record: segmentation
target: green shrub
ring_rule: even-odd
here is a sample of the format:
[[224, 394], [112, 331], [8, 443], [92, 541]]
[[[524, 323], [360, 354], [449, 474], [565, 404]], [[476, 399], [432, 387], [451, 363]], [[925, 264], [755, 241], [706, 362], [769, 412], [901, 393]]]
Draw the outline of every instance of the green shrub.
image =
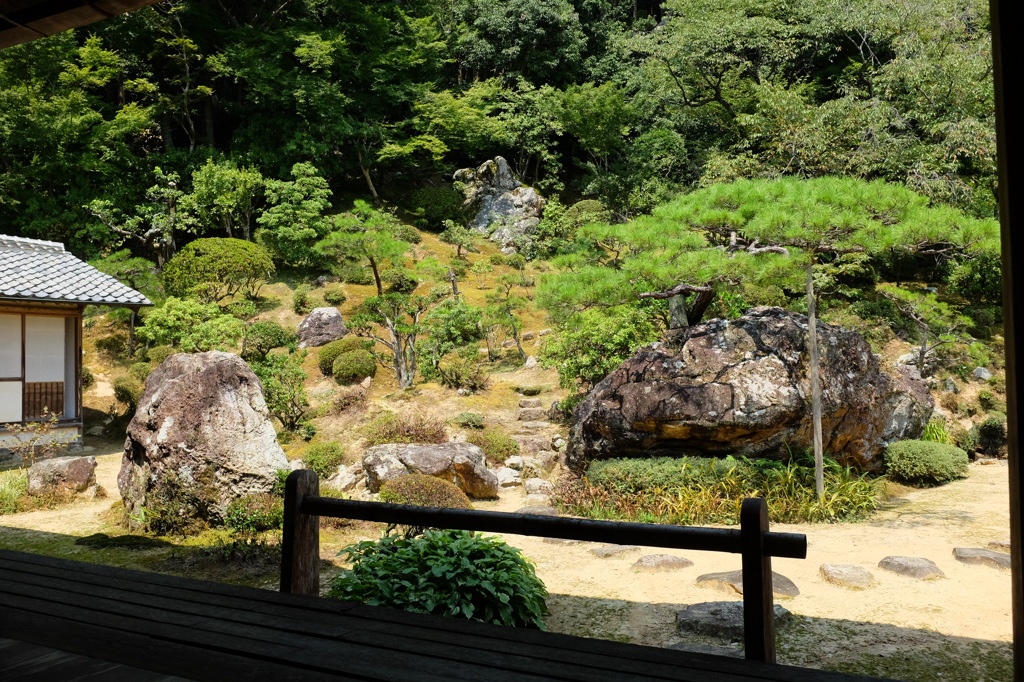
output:
[[129, 374], [140, 382], [144, 382], [153, 369], [152, 365], [146, 362], [139, 362], [137, 363], [133, 363], [129, 368]]
[[979, 448], [978, 428], [975, 426], [969, 429], [958, 428], [953, 431], [952, 436], [952, 444], [968, 453], [969, 456], [976, 452]]
[[367, 268], [357, 263], [345, 262], [332, 269], [342, 282], [357, 285], [366, 285], [373, 284], [373, 276], [371, 271]]
[[306, 468], [313, 470], [321, 479], [328, 479], [336, 473], [343, 462], [346, 448], [336, 441], [316, 443], [309, 446], [302, 455], [302, 460]]
[[940, 484], [967, 476], [968, 457], [966, 452], [958, 447], [920, 440], [908, 440], [890, 444], [886, 450], [884, 458], [889, 475], [893, 480], [920, 485]]
[[[405, 504], [436, 508], [463, 509], [471, 509], [472, 505], [463, 491], [452, 482], [424, 474], [410, 474], [386, 482], [381, 486], [378, 497], [379, 501], [394, 504]], [[418, 526], [406, 526], [398, 524], [389, 524], [383, 534], [391, 535], [397, 532], [407, 538], [421, 536], [428, 527]]]
[[1005, 412], [1006, 408], [1006, 402], [997, 397], [989, 390], [984, 389], [978, 392], [978, 401], [980, 406], [983, 411], [988, 412], [996, 411], [1001, 412]]
[[164, 362], [169, 356], [179, 352], [179, 351], [168, 345], [159, 345], [149, 349], [146, 355], [149, 361], [155, 365], [153, 366], [158, 366]]
[[328, 596], [336, 598], [436, 615], [463, 618], [502, 625], [544, 628], [542, 616], [546, 607], [547, 592], [534, 567], [518, 550], [495, 538], [459, 530], [429, 530], [420, 537], [411, 539], [386, 537], [376, 542], [365, 541], [348, 547], [342, 552], [352, 564], [351, 569], [342, 571], [334, 581]]
[[245, 240], [229, 238], [202, 238], [193, 241], [181, 249], [163, 268], [162, 279], [165, 289], [169, 295], [179, 297], [195, 296], [205, 302], [216, 302], [233, 295], [254, 296], [274, 272], [274, 267], [270, 252], [258, 244]]
[[86, 390], [92, 386], [95, 382], [95, 378], [92, 372], [88, 367], [83, 365], [81, 368], [81, 379], [82, 389]]
[[618, 367], [640, 347], [656, 339], [657, 334], [653, 325], [644, 312], [635, 309], [604, 311], [590, 309], [578, 314], [560, 328], [558, 334], [544, 344], [541, 357], [546, 366], [552, 366], [557, 369], [561, 386], [568, 388], [576, 388], [593, 386]]
[[411, 210], [419, 214], [420, 218], [417, 223], [431, 229], [438, 229], [445, 220], [461, 221], [463, 214], [462, 206], [464, 200], [462, 194], [448, 184], [438, 187], [425, 187], [414, 191], [410, 197]]
[[122, 376], [116, 378], [113, 382], [112, 386], [115, 399], [126, 407], [125, 414], [134, 413], [144, 390], [143, 384], [133, 377], [127, 376]]
[[474, 412], [463, 412], [456, 415], [454, 420], [455, 424], [463, 428], [484, 429], [484, 419], [482, 414]]
[[127, 340], [125, 336], [121, 334], [113, 334], [113, 335], [96, 339], [95, 346], [97, 350], [106, 354], [112, 358], [120, 358], [126, 353], [127, 347]]
[[953, 435], [949, 430], [945, 420], [939, 416], [931, 419], [922, 433], [921, 440], [926, 441], [935, 442], [948, 445], [954, 445]]
[[416, 289], [419, 284], [418, 280], [407, 270], [403, 268], [390, 268], [381, 273], [381, 279], [387, 285], [386, 290], [390, 293], [411, 293]]
[[351, 336], [346, 337], [326, 344], [318, 352], [318, 365], [323, 376], [332, 376], [334, 363], [341, 354], [357, 350], [370, 351], [374, 344], [374, 340]]
[[988, 382], [994, 391], [1000, 394], [1005, 394], [1006, 390], [1006, 380], [1004, 374], [996, 374], [991, 377]]
[[404, 223], [399, 223], [394, 226], [393, 231], [395, 237], [400, 240], [413, 244], [418, 244], [422, 242], [422, 234], [414, 227]]
[[460, 259], [454, 258], [449, 262], [449, 266], [457, 278], [464, 278], [466, 275], [470, 267], [470, 263], [465, 259]]
[[477, 362], [473, 360], [465, 360], [460, 358], [439, 365], [437, 370], [438, 380], [443, 386], [454, 389], [463, 389], [475, 392], [486, 388], [488, 383], [488, 376]]
[[156, 344], [174, 346], [183, 352], [203, 352], [233, 344], [243, 336], [245, 329], [244, 322], [232, 316], [224, 314], [218, 305], [211, 303], [204, 304], [192, 299], [169, 297], [162, 306], [152, 309], [145, 317], [145, 325], [137, 331], [140, 338]]
[[367, 447], [389, 443], [442, 443], [447, 442], [447, 435], [442, 423], [434, 419], [415, 414], [402, 414], [391, 412], [385, 412], [368, 423], [365, 428]]
[[273, 321], [258, 321], [247, 326], [243, 340], [241, 355], [247, 362], [264, 360], [272, 349], [288, 346], [294, 342], [296, 338], [295, 333], [288, 330], [278, 323]]
[[993, 412], [976, 427], [978, 446], [983, 453], [992, 456], [999, 455], [1006, 444], [1007, 438], [1007, 426], [1005, 413], [1000, 412]]
[[347, 385], [359, 382], [366, 378], [376, 376], [377, 366], [374, 356], [366, 350], [359, 349], [343, 353], [336, 358], [332, 366], [332, 373], [338, 384]]
[[224, 518], [224, 525], [233, 531], [245, 535], [253, 535], [264, 531], [281, 529], [283, 521], [283, 499], [279, 496], [265, 493], [261, 494], [242, 496], [231, 501], [227, 507]]
[[345, 293], [340, 289], [330, 289], [324, 292], [323, 299], [329, 305], [337, 307], [343, 305], [348, 299]]
[[0, 472], [0, 515], [11, 514], [21, 511], [22, 501], [27, 494], [27, 470], [17, 469], [13, 470]]
[[500, 253], [491, 254], [487, 260], [491, 265], [496, 267], [503, 266], [507, 264], [507, 259], [505, 255], [499, 252]]
[[228, 305], [223, 308], [224, 312], [243, 321], [248, 320], [254, 317], [260, 312], [255, 301], [247, 299], [243, 299], [234, 302]]
[[313, 309], [314, 305], [311, 295], [311, 288], [305, 284], [300, 284], [294, 290], [292, 296], [292, 306], [293, 312], [299, 315], [306, 315]]
[[520, 454], [520, 444], [502, 428], [485, 426], [483, 429], [469, 433], [466, 440], [470, 443], [476, 445], [482, 449], [487, 459], [493, 462], [503, 462], [510, 457]]

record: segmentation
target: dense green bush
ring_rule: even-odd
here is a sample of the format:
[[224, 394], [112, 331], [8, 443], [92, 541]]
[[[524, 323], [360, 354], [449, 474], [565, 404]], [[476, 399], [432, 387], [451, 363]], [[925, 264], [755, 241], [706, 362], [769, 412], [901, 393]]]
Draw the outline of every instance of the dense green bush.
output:
[[370, 351], [374, 344], [374, 340], [351, 336], [347, 336], [344, 338], [330, 342], [321, 347], [318, 352], [318, 365], [323, 376], [332, 376], [335, 360], [342, 354], [357, 350]]
[[558, 334], [544, 344], [541, 357], [546, 366], [552, 366], [557, 369], [561, 385], [566, 388], [589, 387], [600, 381], [642, 346], [656, 339], [656, 329], [641, 310], [628, 309], [609, 312], [594, 310], [585, 310], [560, 327]]
[[95, 341], [96, 350], [106, 354], [112, 358], [120, 358], [126, 353], [127, 347], [127, 341], [125, 336], [121, 334], [112, 334], [112, 335], [100, 338]]
[[932, 442], [916, 440], [907, 440], [890, 444], [886, 450], [884, 458], [889, 476], [894, 480], [919, 485], [929, 485], [940, 484], [967, 476], [968, 457], [966, 452], [958, 447]]
[[521, 445], [506, 431], [498, 427], [485, 427], [480, 430], [475, 430], [467, 435], [467, 442], [476, 445], [482, 449], [487, 459], [493, 462], [503, 462], [510, 457], [519, 454]]
[[224, 525], [233, 531], [245, 535], [253, 535], [264, 531], [280, 529], [283, 522], [283, 498], [265, 493], [261, 494], [242, 496], [231, 501], [226, 510], [224, 518]]
[[488, 386], [488, 376], [479, 364], [473, 360], [467, 360], [459, 358], [439, 365], [437, 369], [438, 380], [443, 386], [454, 389], [463, 389], [476, 392], [484, 389]]
[[482, 414], [475, 412], [461, 412], [454, 419], [455, 424], [463, 428], [484, 429], [484, 419]]
[[392, 293], [402, 293], [406, 294], [411, 293], [416, 289], [419, 284], [418, 280], [406, 269], [397, 267], [385, 270], [381, 275], [381, 279], [386, 285], [386, 291]]
[[144, 383], [149, 374], [152, 372], [153, 366], [146, 362], [140, 362], [134, 363], [129, 367], [129, 374], [140, 382]]
[[591, 463], [585, 478], [565, 481], [557, 488], [556, 503], [569, 513], [595, 518], [687, 525], [711, 523], [737, 523], [743, 498], [756, 495], [767, 499], [771, 520], [781, 522], [830, 522], [860, 518], [872, 511], [877, 505], [878, 490], [874, 480], [826, 458], [825, 497], [816, 498], [813, 462], [801, 460], [785, 463], [773, 460], [753, 459], [682, 457], [602, 460]]
[[993, 412], [976, 427], [978, 447], [985, 455], [996, 456], [1001, 454], [1007, 440], [1007, 425], [1005, 413], [999, 412]]
[[194, 296], [205, 302], [216, 302], [233, 295], [254, 296], [275, 271], [270, 252], [258, 244], [245, 240], [229, 238], [202, 238], [191, 242], [179, 251], [163, 268], [162, 281], [168, 294], [177, 297]]
[[343, 353], [336, 358], [332, 366], [332, 374], [337, 382], [344, 385], [352, 384], [361, 381], [366, 378], [375, 376], [377, 369], [377, 364], [373, 355], [366, 350], [358, 349]]
[[215, 303], [204, 304], [194, 300], [169, 297], [162, 306], [152, 309], [145, 318], [145, 325], [137, 331], [140, 338], [161, 345], [171, 345], [183, 352], [203, 352], [232, 345], [244, 335], [245, 323], [233, 316], [224, 314]]
[[302, 460], [306, 468], [313, 470], [321, 479], [329, 478], [336, 474], [344, 459], [345, 447], [336, 441], [316, 443], [309, 446], [302, 455]]
[[133, 377], [127, 376], [121, 376], [113, 380], [112, 386], [115, 399], [126, 407], [125, 414], [134, 413], [144, 390], [143, 384]]
[[258, 321], [247, 326], [243, 340], [241, 355], [246, 361], [263, 361], [271, 350], [292, 344], [296, 338], [295, 333], [286, 329], [278, 323], [273, 321]]
[[95, 378], [93, 373], [87, 366], [83, 365], [81, 368], [81, 381], [82, 389], [85, 390], [89, 389], [95, 382]]
[[314, 302], [311, 295], [311, 288], [305, 284], [299, 284], [294, 290], [292, 296], [292, 308], [293, 312], [299, 315], [307, 315], [315, 306]]
[[413, 413], [404, 413], [386, 412], [368, 422], [365, 428], [367, 448], [374, 445], [390, 443], [443, 443], [447, 441], [447, 434], [442, 423], [438, 420]]
[[524, 626], [545, 629], [542, 617], [545, 610], [547, 593], [532, 564], [516, 549], [497, 539], [465, 531], [449, 530], [429, 530], [420, 537], [411, 539], [386, 537], [376, 542], [365, 541], [348, 547], [342, 552], [352, 564], [351, 569], [342, 571], [334, 581], [328, 596], [339, 599], [357, 601], [376, 606], [388, 606], [421, 613], [462, 618], [509, 626]]
[[256, 316], [260, 311], [256, 302], [248, 299], [242, 299], [231, 303], [223, 308], [224, 312], [244, 321], [248, 320]]
[[333, 268], [333, 272], [343, 282], [356, 285], [366, 285], [373, 284], [373, 275], [369, 268], [367, 268], [358, 263], [344, 262]]
[[421, 188], [413, 192], [409, 200], [411, 211], [419, 215], [417, 223], [428, 229], [439, 229], [445, 220], [461, 221], [463, 216], [462, 204], [464, 200], [462, 194], [447, 183], [438, 187], [429, 186]]
[[452, 482], [424, 474], [410, 474], [386, 482], [380, 487], [379, 500], [386, 503], [415, 505], [430, 507], [460, 509], [468, 509], [473, 508], [468, 498], [460, 488]]
[[[249, 365], [260, 381], [267, 407], [271, 414], [279, 419], [286, 430], [293, 431], [299, 428], [303, 421], [309, 402], [305, 388], [306, 374], [302, 367], [305, 351], [296, 353], [269, 355], [261, 362], [253, 362]], [[311, 438], [313, 434], [308, 432], [302, 436]]]
[[984, 389], [978, 392], [978, 401], [982, 410], [986, 412], [1005, 412], [1006, 408], [1006, 404], [1004, 400], [996, 396], [989, 389]]
[[348, 299], [348, 298], [344, 291], [339, 288], [334, 289], [329, 289], [324, 292], [323, 297], [325, 302], [329, 305], [337, 307], [343, 305]]
[[150, 362], [157, 366], [163, 363], [169, 356], [179, 352], [171, 346], [167, 345], [159, 345], [151, 348], [147, 351], [146, 356]]
[[414, 227], [404, 223], [396, 223], [393, 228], [393, 234], [398, 239], [413, 244], [418, 244], [422, 242], [422, 234]]

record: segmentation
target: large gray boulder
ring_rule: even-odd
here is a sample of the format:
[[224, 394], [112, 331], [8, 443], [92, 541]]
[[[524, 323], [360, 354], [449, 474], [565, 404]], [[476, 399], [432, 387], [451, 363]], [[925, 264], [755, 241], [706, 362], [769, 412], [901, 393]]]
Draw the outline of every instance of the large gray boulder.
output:
[[31, 466], [27, 474], [27, 491], [30, 495], [41, 496], [50, 494], [79, 493], [96, 484], [95, 471], [97, 464], [94, 456], [68, 456], [38, 461]]
[[497, 496], [500, 488], [497, 475], [487, 468], [483, 451], [476, 445], [463, 442], [449, 442], [438, 444], [386, 444], [374, 446], [366, 450], [362, 459], [362, 466], [366, 473], [366, 484], [370, 492], [377, 493], [384, 482], [411, 474], [425, 474], [449, 481], [460, 487], [470, 498], [492, 498]]
[[504, 253], [515, 253], [518, 246], [534, 232], [540, 221], [546, 201], [532, 187], [524, 186], [515, 176], [504, 158], [499, 156], [485, 162], [475, 169], [469, 168], [457, 170], [452, 178], [463, 184], [464, 208], [472, 217], [469, 227], [486, 236], [499, 245]]
[[288, 469], [288, 461], [278, 443], [258, 379], [245, 362], [233, 354], [214, 351], [205, 353], [172, 355], [151, 373], [127, 433], [118, 484], [128, 516], [143, 520], [150, 512], [219, 523], [228, 504], [239, 496], [270, 492], [279, 469]]
[[[574, 410], [567, 462], [572, 469], [582, 470], [590, 460], [599, 458], [696, 455], [711, 456], [727, 455], [783, 458], [793, 450], [812, 446], [807, 317], [778, 308], [762, 307], [732, 321], [716, 319], [684, 329], [670, 344], [656, 344], [643, 348], [595, 386], [586, 399]], [[927, 385], [913, 367], [898, 366], [894, 374], [885, 373], [865, 340], [856, 332], [818, 322], [820, 354], [824, 450], [841, 461], [877, 470], [887, 442], [919, 437], [932, 412], [933, 404]]]
[[349, 333], [349, 329], [344, 325], [340, 312], [334, 307], [321, 307], [313, 309], [302, 321], [297, 328], [298, 348], [321, 347], [331, 342], [342, 338]]

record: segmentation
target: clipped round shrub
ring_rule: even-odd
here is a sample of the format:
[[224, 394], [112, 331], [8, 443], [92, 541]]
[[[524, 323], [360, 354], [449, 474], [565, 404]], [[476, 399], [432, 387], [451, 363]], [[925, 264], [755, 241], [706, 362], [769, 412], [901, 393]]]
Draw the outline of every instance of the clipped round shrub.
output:
[[336, 441], [316, 443], [309, 446], [302, 455], [302, 460], [306, 468], [313, 470], [322, 480], [334, 475], [342, 463], [345, 453], [345, 447]]
[[278, 323], [273, 321], [258, 321], [247, 326], [243, 340], [241, 356], [247, 361], [260, 361], [266, 358], [270, 351], [276, 348], [287, 346], [295, 340], [296, 336], [294, 332], [286, 329]]
[[998, 455], [1007, 441], [1007, 426], [1005, 414], [1001, 412], [993, 412], [976, 427], [978, 446], [982, 452], [988, 455]]
[[416, 228], [410, 225], [402, 223], [396, 225], [394, 228], [394, 236], [398, 239], [413, 244], [418, 244], [422, 242], [422, 235]]
[[965, 451], [955, 446], [920, 440], [907, 440], [890, 444], [886, 450], [884, 457], [889, 475], [894, 480], [917, 485], [931, 485], [944, 483], [967, 476], [968, 457]]
[[366, 442], [366, 447], [390, 443], [416, 443], [420, 444], [441, 443], [447, 442], [448, 438], [443, 424], [438, 420], [413, 413], [399, 413], [387, 411], [372, 420], [365, 426]]
[[480, 430], [475, 430], [467, 435], [467, 442], [476, 445], [482, 449], [487, 459], [493, 462], [503, 462], [509, 457], [520, 454], [520, 445], [512, 436], [502, 429], [494, 427], [485, 427]]
[[127, 376], [116, 377], [112, 384], [113, 391], [115, 399], [126, 406], [126, 413], [132, 413], [136, 410], [138, 402], [142, 395], [144, 388], [141, 382], [133, 377]]
[[171, 355], [180, 352], [168, 345], [160, 345], [152, 347], [148, 350], [146, 356], [151, 363], [155, 366], [158, 366]]
[[379, 493], [379, 501], [396, 504], [405, 504], [429, 507], [459, 509], [471, 509], [472, 505], [463, 491], [455, 484], [446, 480], [425, 474], [410, 474], [385, 482], [381, 487]]
[[95, 382], [95, 378], [92, 372], [88, 367], [83, 365], [81, 368], [81, 379], [82, 389], [85, 390], [89, 389]]
[[416, 289], [419, 284], [418, 280], [414, 277], [406, 270], [402, 268], [390, 268], [382, 273], [381, 277], [383, 281], [387, 286], [387, 291], [394, 293], [411, 293]]
[[331, 376], [333, 372], [333, 366], [336, 359], [342, 354], [357, 350], [370, 351], [374, 345], [374, 340], [351, 336], [346, 337], [329, 343], [320, 348], [318, 355], [318, 364], [323, 376]]
[[231, 501], [227, 507], [224, 517], [224, 525], [233, 531], [243, 534], [253, 534], [265, 531], [280, 529], [283, 523], [283, 498], [266, 493], [242, 496]]
[[152, 371], [153, 367], [147, 362], [140, 362], [134, 363], [129, 367], [129, 374], [140, 382], [144, 382], [148, 376]]
[[343, 552], [352, 565], [351, 569], [343, 571], [333, 581], [329, 597], [403, 609], [409, 611], [461, 618], [502, 625], [545, 629], [542, 617], [546, 607], [547, 590], [536, 574], [533, 564], [516, 549], [496, 538], [459, 530], [428, 530], [420, 537], [410, 539], [386, 537], [376, 542], [366, 541], [347, 547]]
[[346, 294], [340, 289], [331, 289], [324, 292], [323, 296], [324, 300], [328, 305], [337, 307], [343, 305], [348, 299]]
[[377, 367], [376, 362], [372, 354], [365, 350], [359, 349], [343, 353], [336, 358], [332, 366], [332, 373], [336, 381], [341, 384], [346, 385], [361, 381], [366, 378], [375, 376]]

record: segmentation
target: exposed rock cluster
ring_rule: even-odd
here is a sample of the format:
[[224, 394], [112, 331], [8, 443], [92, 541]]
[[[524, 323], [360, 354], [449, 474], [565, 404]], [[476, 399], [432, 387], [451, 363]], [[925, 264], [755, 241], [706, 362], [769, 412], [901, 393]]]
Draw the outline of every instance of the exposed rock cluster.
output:
[[531, 187], [524, 186], [515, 176], [504, 158], [499, 156], [485, 162], [475, 169], [467, 168], [456, 171], [452, 179], [463, 183], [464, 208], [472, 217], [468, 226], [498, 244], [504, 253], [515, 253], [526, 238], [534, 232], [540, 221], [546, 201]]

